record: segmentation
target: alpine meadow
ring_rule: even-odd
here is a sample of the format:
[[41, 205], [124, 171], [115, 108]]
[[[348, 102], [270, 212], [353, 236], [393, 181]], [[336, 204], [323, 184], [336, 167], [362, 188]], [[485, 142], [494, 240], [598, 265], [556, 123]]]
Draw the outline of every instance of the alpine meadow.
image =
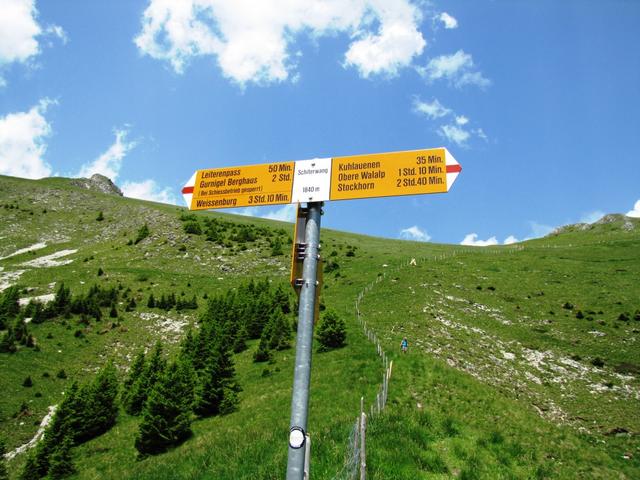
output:
[[[292, 224], [217, 213], [191, 213], [184, 208], [125, 198], [103, 176], [83, 181], [60, 178], [34, 180], [0, 177], [2, 316], [2, 379], [0, 405], [8, 478], [176, 478], [257, 479], [280, 478], [286, 466], [286, 443], [295, 342], [296, 297], [288, 283]], [[367, 472], [371, 478], [636, 478], [640, 473], [639, 422], [640, 220], [609, 214], [596, 223], [567, 226], [545, 237], [509, 246], [479, 248], [388, 240], [323, 229], [324, 280], [320, 298], [322, 338], [344, 331], [343, 344], [315, 343], [310, 402], [311, 466], [314, 478], [352, 478], [355, 422], [364, 396], [366, 411], [375, 400], [385, 366], [363, 332], [362, 323], [376, 336], [393, 365], [386, 408], [370, 417], [367, 429]], [[401, 338], [409, 338], [408, 354], [400, 351]]]

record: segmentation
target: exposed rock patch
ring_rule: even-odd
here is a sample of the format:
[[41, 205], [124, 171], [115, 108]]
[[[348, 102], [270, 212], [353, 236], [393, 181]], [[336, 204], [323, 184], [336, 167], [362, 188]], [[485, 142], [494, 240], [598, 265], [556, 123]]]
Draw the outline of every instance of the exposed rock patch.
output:
[[99, 174], [94, 174], [90, 179], [84, 178], [73, 179], [71, 183], [76, 186], [90, 190], [98, 191], [102, 193], [114, 195], [123, 196], [123, 192], [106, 176]]

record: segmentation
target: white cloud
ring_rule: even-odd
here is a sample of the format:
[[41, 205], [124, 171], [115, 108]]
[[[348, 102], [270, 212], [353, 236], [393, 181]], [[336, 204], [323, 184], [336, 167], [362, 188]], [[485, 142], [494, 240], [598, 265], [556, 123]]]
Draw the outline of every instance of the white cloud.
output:
[[536, 238], [543, 237], [549, 234], [555, 230], [555, 227], [547, 225], [541, 224], [535, 221], [528, 221], [533, 235], [529, 238]]
[[36, 37], [42, 33], [42, 29], [35, 19], [37, 13], [34, 0], [3, 0], [2, 5], [2, 15], [0, 15], [0, 64], [15, 62], [24, 62], [31, 57], [39, 54], [39, 45]]
[[439, 134], [448, 140], [455, 143], [460, 146], [465, 145], [467, 141], [471, 135], [468, 131], [461, 128], [455, 125], [442, 125], [438, 131]]
[[373, 74], [397, 75], [398, 70], [411, 64], [414, 57], [421, 54], [425, 46], [426, 42], [417, 27], [420, 18], [420, 14], [418, 9], [406, 1], [398, 1], [384, 0], [370, 2], [369, 8], [375, 12], [381, 25], [376, 33], [368, 33], [361, 34], [362, 38], [352, 43], [345, 56], [345, 64], [356, 67], [362, 76], [366, 78]]
[[447, 80], [454, 86], [459, 88], [468, 85], [475, 85], [483, 88], [488, 86], [492, 83], [478, 71], [474, 71], [474, 63], [471, 55], [466, 53], [462, 50], [458, 50], [456, 53], [449, 55], [444, 55], [436, 57], [430, 60], [426, 67], [421, 67], [417, 69], [420, 74], [429, 81], [433, 81], [441, 79]]
[[345, 66], [354, 66], [364, 78], [374, 74], [395, 75], [400, 68], [410, 65], [414, 57], [421, 54], [426, 43], [418, 28], [421, 12], [408, 0], [261, 0], [236, 0], [232, 2], [221, 0], [150, 0], [142, 18], [142, 31], [134, 40], [141, 52], [157, 59], [168, 61], [176, 72], [181, 73], [192, 58], [200, 56], [215, 56], [224, 75], [241, 85], [248, 83], [262, 84], [296, 79], [295, 60], [301, 53], [291, 50], [297, 34], [307, 34], [313, 39], [343, 31], [353, 39], [345, 55]]
[[421, 101], [418, 98], [414, 98], [413, 107], [414, 112], [423, 114], [431, 119], [435, 119], [443, 117], [449, 115], [453, 111], [443, 106], [436, 98], [430, 103]]
[[[0, 68], [13, 62], [26, 63], [41, 52], [38, 37], [44, 35], [52, 35], [56, 36], [66, 43], [67, 37], [62, 27], [55, 25], [49, 26], [43, 30], [42, 26], [36, 21], [37, 13], [34, 0], [2, 0], [0, 7]], [[6, 82], [0, 74], [0, 87], [6, 86]]]
[[115, 183], [120, 171], [123, 160], [127, 153], [136, 146], [136, 141], [128, 142], [126, 140], [128, 133], [127, 127], [120, 129], [114, 129], [115, 138], [114, 142], [108, 149], [92, 162], [83, 165], [79, 171], [75, 176], [80, 177], [89, 177], [96, 173], [109, 177]]
[[170, 188], [162, 188], [152, 179], [148, 179], [140, 182], [136, 182], [126, 181], [121, 187], [123, 194], [127, 197], [169, 204], [177, 204], [176, 199]]
[[511, 235], [510, 235], [504, 240], [503, 244], [506, 245], [510, 245], [518, 242], [519, 241], [515, 236]]
[[480, 247], [497, 245], [499, 243], [496, 237], [494, 236], [486, 240], [482, 240], [478, 239], [478, 235], [475, 233], [471, 233], [466, 235], [460, 243], [461, 245], [472, 246], [480, 246]]
[[626, 213], [626, 216], [638, 218], [640, 218], [640, 198], [639, 200], [635, 202], [634, 207], [633, 209]]
[[282, 221], [285, 222], [295, 222], [296, 218], [296, 214], [297, 208], [296, 204], [289, 204], [283, 206], [276, 210], [267, 213], [260, 216], [263, 218]]
[[46, 140], [51, 134], [51, 126], [44, 116], [48, 106], [57, 102], [45, 98], [27, 112], [10, 113], [0, 119], [0, 174], [29, 178], [40, 178], [49, 176], [52, 171], [51, 167], [43, 158], [47, 147]]
[[68, 36], [67, 34], [61, 26], [55, 25], [51, 25], [53, 26], [50, 26], [46, 29], [46, 33], [55, 37], [56, 37], [61, 40], [61, 41], [65, 46], [68, 42]]
[[421, 101], [418, 97], [414, 97], [413, 102], [413, 112], [423, 114], [432, 120], [449, 116], [454, 116], [455, 124], [453, 123], [442, 125], [438, 128], [437, 133], [442, 137], [460, 146], [466, 146], [468, 140], [474, 135], [487, 141], [487, 137], [481, 128], [472, 129], [468, 130], [462, 127], [470, 123], [470, 119], [464, 115], [458, 115], [452, 110], [444, 106], [436, 99], [429, 103]]
[[595, 222], [602, 218], [605, 214], [604, 212], [597, 210], [596, 211], [590, 212], [582, 216], [580, 220], [578, 221], [581, 223], [586, 223], [590, 224]]
[[416, 241], [427, 242], [431, 239], [430, 235], [425, 231], [420, 228], [416, 225], [406, 228], [401, 230], [399, 236], [401, 239], [410, 240]]
[[446, 29], [454, 29], [458, 27], [458, 21], [452, 16], [446, 12], [443, 12], [435, 18], [440, 21], [441, 21]]

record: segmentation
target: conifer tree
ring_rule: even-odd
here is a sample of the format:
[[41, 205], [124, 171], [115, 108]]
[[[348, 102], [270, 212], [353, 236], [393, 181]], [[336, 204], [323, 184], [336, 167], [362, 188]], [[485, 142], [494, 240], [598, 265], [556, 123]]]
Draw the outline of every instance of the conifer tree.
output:
[[247, 346], [246, 341], [248, 337], [248, 333], [245, 325], [243, 323], [242, 325], [236, 334], [236, 337], [233, 346], [233, 353], [240, 353], [245, 350], [246, 350]]
[[117, 318], [118, 316], [118, 312], [116, 307], [115, 302], [111, 304], [109, 315], [110, 318]]
[[12, 319], [19, 314], [20, 310], [19, 302], [20, 292], [19, 288], [16, 286], [11, 286], [1, 293], [0, 294], [0, 330], [7, 328], [10, 319]]
[[230, 389], [238, 392], [239, 388], [235, 380], [235, 368], [227, 344], [218, 339], [212, 347], [210, 359], [199, 373], [199, 384], [197, 390], [198, 395], [196, 400], [195, 411], [201, 416], [208, 416], [220, 413], [220, 408], [224, 399], [225, 389]]
[[151, 390], [162, 375], [166, 367], [166, 362], [162, 355], [162, 344], [158, 341], [150, 355], [143, 372], [137, 379], [131, 389], [131, 393], [128, 397], [125, 409], [130, 415], [139, 415], [142, 411], [145, 402]]
[[123, 384], [123, 404], [126, 404], [127, 400], [127, 395], [129, 394], [132, 387], [140, 376], [144, 370], [145, 366], [145, 355], [143, 350], [139, 351], [134, 360], [129, 371], [129, 373]]
[[149, 455], [160, 453], [182, 442], [191, 435], [191, 410], [193, 403], [194, 377], [193, 369], [188, 361], [173, 362], [154, 386], [145, 404], [137, 438], [134, 445], [142, 457]]
[[255, 362], [265, 362], [271, 359], [271, 353], [268, 345], [269, 343], [267, 336], [262, 336], [260, 342], [256, 351], [253, 358]]
[[[281, 310], [277, 309], [272, 314], [269, 321], [269, 348], [277, 350], [283, 350], [290, 347], [291, 331], [291, 327]], [[266, 327], [264, 331], [268, 331]]]
[[63, 281], [58, 288], [55, 295], [54, 299], [50, 306], [51, 306], [52, 312], [55, 316], [68, 314], [70, 312], [71, 302], [71, 293], [70, 288], [65, 287]]
[[97, 436], [105, 432], [115, 424], [118, 411], [118, 407], [116, 400], [119, 388], [116, 369], [111, 360], [100, 370], [92, 383], [87, 385], [82, 389], [83, 411], [81, 412], [82, 424], [75, 434], [75, 440], [80, 443]]
[[0, 341], [0, 353], [15, 353], [17, 350], [13, 329], [10, 325]]
[[274, 303], [279, 306], [282, 311], [285, 315], [290, 313], [291, 309], [289, 297], [285, 291], [284, 291], [280, 285], [276, 289], [274, 293]]
[[51, 422], [45, 431], [44, 436], [36, 448], [34, 453], [28, 457], [20, 478], [22, 480], [38, 479], [47, 475], [50, 465], [51, 456], [57, 446], [61, 445], [66, 436], [73, 442], [73, 434], [79, 427], [80, 420], [79, 413], [83, 410], [79, 396], [79, 387], [77, 382], [74, 382], [66, 393], [65, 398], [58, 408]]
[[283, 255], [283, 252], [282, 243], [279, 237], [276, 237], [274, 241], [271, 244], [271, 256], [279, 256]]
[[[40, 474], [40, 470], [36, 459], [37, 455], [37, 451], [33, 451], [28, 454], [22, 470], [19, 476], [19, 480], [38, 480], [44, 476], [46, 472], [42, 475]], [[48, 470], [48, 464], [47, 467]]]
[[19, 318], [16, 322], [13, 331], [15, 340], [19, 343], [24, 345], [26, 343], [26, 339], [28, 335], [28, 331], [27, 326], [23, 319]]
[[[189, 361], [193, 367], [194, 363], [194, 359], [196, 350], [196, 339], [191, 329], [189, 329], [186, 334], [181, 343], [179, 356], [181, 360]], [[194, 369], [195, 372], [195, 366]]]
[[71, 437], [68, 434], [63, 440], [53, 451], [50, 458], [49, 463], [48, 477], [53, 480], [58, 480], [67, 477], [75, 472], [75, 467], [72, 460], [71, 452], [71, 448], [73, 444]]
[[155, 308], [156, 306], [156, 302], [153, 293], [151, 293], [148, 300], [147, 305], [148, 308]]
[[346, 338], [346, 327], [344, 322], [334, 311], [327, 311], [318, 329], [317, 338], [320, 344], [319, 351], [325, 351], [344, 346]]
[[138, 230], [136, 238], [134, 242], [136, 245], [149, 236], [150, 233], [148, 225], [146, 223]]
[[31, 323], [36, 324], [40, 324], [44, 322], [46, 318], [42, 304], [39, 302], [31, 300], [25, 312], [25, 317], [31, 317]]

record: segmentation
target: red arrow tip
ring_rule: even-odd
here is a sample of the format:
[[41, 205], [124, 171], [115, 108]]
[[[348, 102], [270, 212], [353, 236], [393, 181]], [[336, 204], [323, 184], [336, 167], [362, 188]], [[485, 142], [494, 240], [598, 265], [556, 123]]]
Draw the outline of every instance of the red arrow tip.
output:
[[194, 186], [185, 186], [182, 190], [182, 194], [192, 194], [194, 190]]
[[460, 164], [454, 164], [450, 165], [447, 165], [446, 168], [446, 173], [460, 173], [462, 170], [462, 168]]

